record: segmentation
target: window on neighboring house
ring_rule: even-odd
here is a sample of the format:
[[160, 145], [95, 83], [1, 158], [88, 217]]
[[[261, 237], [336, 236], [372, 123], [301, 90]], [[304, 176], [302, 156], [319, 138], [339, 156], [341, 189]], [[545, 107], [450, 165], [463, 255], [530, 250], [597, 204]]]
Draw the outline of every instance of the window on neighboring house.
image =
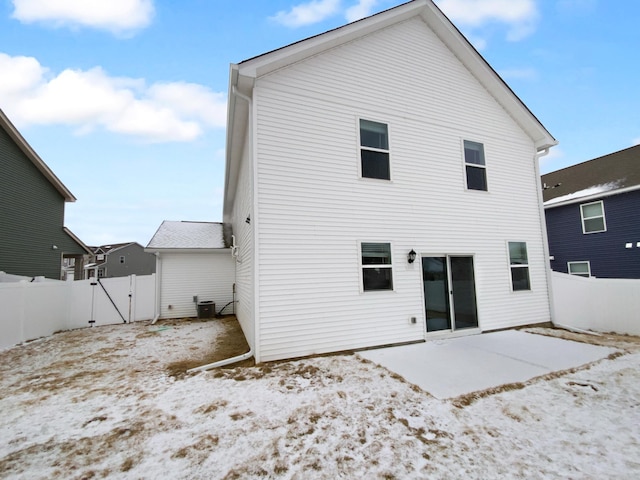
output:
[[389, 142], [388, 135], [388, 124], [361, 119], [359, 120], [360, 133], [361, 177], [368, 178], [390, 180]]
[[482, 143], [464, 140], [464, 151], [467, 189], [476, 190], [487, 191], [486, 165], [485, 162], [484, 148]]
[[99, 254], [96, 256], [96, 260], [99, 261], [104, 261], [104, 256], [105, 258], [104, 254]]
[[97, 275], [98, 273], [98, 278], [104, 277], [104, 269], [98, 269]]
[[508, 244], [510, 265], [512, 285], [512, 291], [531, 290], [530, 282], [527, 249], [526, 242], [509, 242]]
[[392, 267], [391, 248], [389, 243], [361, 243], [363, 290], [365, 291], [382, 290], [393, 290]]
[[586, 277], [591, 277], [590, 268], [590, 261], [580, 261], [578, 262], [568, 262], [568, 274]]
[[124, 264], [125, 262], [125, 256], [120, 256], [119, 258], [119, 262], [120, 264]]
[[583, 234], [603, 232], [606, 231], [606, 225], [603, 202], [601, 201], [589, 203], [580, 205], [582, 222]]

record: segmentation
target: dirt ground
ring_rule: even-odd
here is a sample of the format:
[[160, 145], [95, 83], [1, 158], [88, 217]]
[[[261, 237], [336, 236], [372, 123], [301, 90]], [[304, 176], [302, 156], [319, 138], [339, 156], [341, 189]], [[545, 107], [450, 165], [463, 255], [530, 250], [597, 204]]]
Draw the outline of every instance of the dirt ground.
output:
[[448, 401], [440, 401], [388, 371], [349, 353], [254, 366], [252, 362], [194, 375], [184, 373], [190, 368], [246, 352], [248, 348], [236, 320], [231, 317], [207, 321], [189, 319], [152, 324], [145, 322], [63, 332], [0, 352], [0, 461], [0, 478], [46, 479], [133, 478], [489, 478], [638, 478], [640, 471], [640, 338], [615, 335], [588, 335], [552, 329], [527, 329], [535, 333], [617, 348], [620, 352], [608, 359], [557, 376]]

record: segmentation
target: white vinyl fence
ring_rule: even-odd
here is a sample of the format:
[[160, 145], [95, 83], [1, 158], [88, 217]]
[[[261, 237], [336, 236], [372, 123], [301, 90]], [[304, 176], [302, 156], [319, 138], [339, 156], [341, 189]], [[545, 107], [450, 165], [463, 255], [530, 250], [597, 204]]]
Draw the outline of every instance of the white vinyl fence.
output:
[[57, 331], [100, 325], [113, 324], [152, 319], [155, 311], [155, 275], [122, 277], [101, 279], [98, 283], [95, 279], [75, 281], [53, 281], [39, 278], [17, 281], [19, 277], [0, 274], [0, 350], [28, 340], [50, 335]]
[[554, 323], [558, 325], [600, 332], [613, 332], [623, 334], [640, 335], [640, 279], [610, 279], [586, 278], [552, 271], [552, 277], [554, 312]]

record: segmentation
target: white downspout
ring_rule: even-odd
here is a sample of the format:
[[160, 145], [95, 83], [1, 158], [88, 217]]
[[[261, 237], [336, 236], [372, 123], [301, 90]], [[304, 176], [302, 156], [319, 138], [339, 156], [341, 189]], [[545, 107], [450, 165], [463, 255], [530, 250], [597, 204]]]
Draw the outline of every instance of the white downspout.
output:
[[253, 350], [251, 347], [250, 350], [244, 354], [215, 362], [187, 370], [186, 374], [187, 373], [192, 373], [204, 371], [224, 366], [242, 361], [251, 358], [253, 355]]
[[[192, 373], [204, 371], [236, 363], [251, 358], [254, 354], [254, 350], [251, 346], [249, 351], [241, 355], [222, 360], [190, 369], [185, 373]], [[253, 104], [251, 98], [243, 94], [237, 90], [236, 85], [232, 85], [232, 94], [248, 102], [250, 109], [250, 115], [252, 115], [251, 108]], [[240, 263], [237, 252], [237, 247], [235, 244], [235, 235], [233, 241], [232, 256], [235, 252], [236, 261]], [[255, 322], [254, 324], [254, 336], [255, 334]], [[255, 345], [255, 337], [253, 342]]]
[[162, 278], [161, 272], [162, 268], [161, 266], [162, 264], [160, 254], [159, 252], [155, 252], [156, 260], [156, 296], [155, 315], [151, 323], [152, 325], [156, 323], [159, 318], [161, 306], [160, 305], [161, 278]]
[[544, 208], [544, 203], [542, 189], [540, 182], [541, 177], [540, 172], [539, 161], [541, 157], [546, 156], [549, 152], [550, 147], [546, 147], [544, 150], [536, 152], [534, 156], [534, 165], [537, 184], [536, 183], [540, 216], [543, 239], [543, 250], [545, 261], [545, 270], [547, 282], [547, 290], [550, 312], [550, 320], [553, 325], [555, 325], [555, 311], [552, 280], [552, 273], [550, 263], [550, 255], [546, 223], [546, 218]]

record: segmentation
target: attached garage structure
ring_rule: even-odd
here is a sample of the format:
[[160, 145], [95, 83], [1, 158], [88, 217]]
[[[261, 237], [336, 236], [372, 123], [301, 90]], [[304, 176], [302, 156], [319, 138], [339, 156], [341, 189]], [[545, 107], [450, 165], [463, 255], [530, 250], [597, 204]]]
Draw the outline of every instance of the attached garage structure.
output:
[[223, 227], [222, 223], [171, 221], [164, 221], [144, 251], [156, 254], [157, 300], [156, 317], [162, 319], [193, 317], [198, 315], [198, 304], [204, 302], [214, 302], [215, 313], [234, 313], [235, 260], [231, 254], [231, 249], [226, 246], [223, 239]]

